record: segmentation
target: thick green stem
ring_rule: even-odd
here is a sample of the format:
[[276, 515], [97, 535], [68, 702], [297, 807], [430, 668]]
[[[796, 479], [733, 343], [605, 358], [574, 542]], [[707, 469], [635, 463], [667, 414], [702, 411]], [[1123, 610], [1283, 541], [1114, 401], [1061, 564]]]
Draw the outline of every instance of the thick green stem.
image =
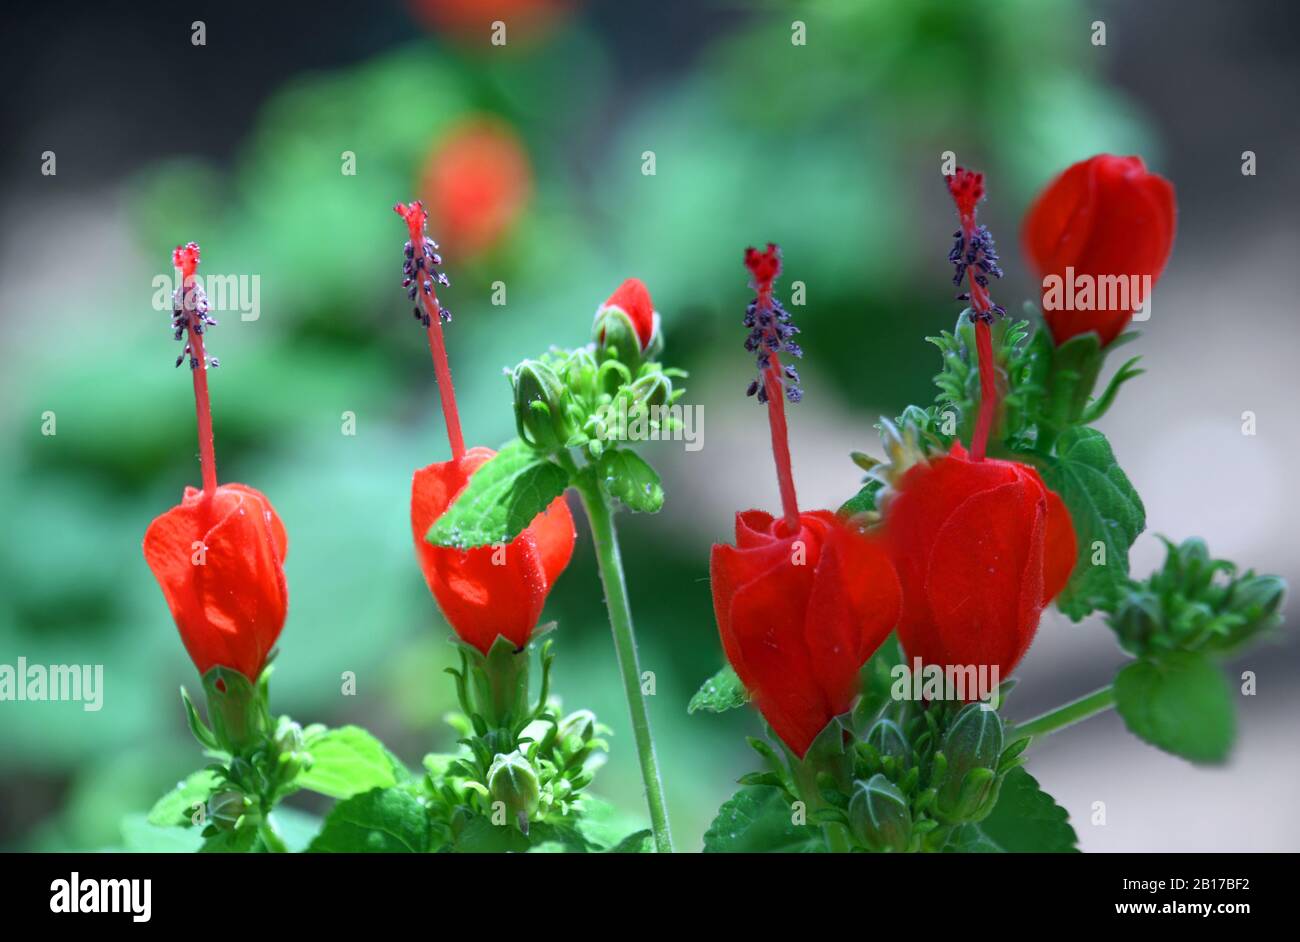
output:
[[1112, 685], [1108, 685], [1092, 693], [1041, 715], [1013, 728], [1008, 737], [1011, 741], [1027, 736], [1033, 738], [1040, 737], [1086, 719], [1113, 707], [1115, 703], [1115, 693]]
[[[817, 775], [819, 771], [827, 771], [838, 779], [849, 774], [843, 763], [842, 754], [832, 759], [833, 767], [827, 767], [811, 752], [803, 760], [787, 751], [793, 780], [800, 797], [804, 803], [806, 812], [810, 815], [826, 806], [817, 787]], [[822, 825], [823, 836], [831, 853], [848, 853], [852, 851], [847, 826], [837, 822], [827, 822]], [[836, 775], [837, 771], [843, 774]]]
[[267, 850], [274, 853], [285, 853], [290, 852], [268, 812], [267, 816], [259, 826], [259, 834]]
[[631, 716], [632, 725], [641, 768], [657, 851], [664, 854], [673, 851], [662, 784], [655, 752], [648, 711], [641, 685], [641, 675], [625, 579], [608, 496], [594, 474], [583, 472], [576, 475], [575, 482], [587, 513], [599, 566], [618, 661]]

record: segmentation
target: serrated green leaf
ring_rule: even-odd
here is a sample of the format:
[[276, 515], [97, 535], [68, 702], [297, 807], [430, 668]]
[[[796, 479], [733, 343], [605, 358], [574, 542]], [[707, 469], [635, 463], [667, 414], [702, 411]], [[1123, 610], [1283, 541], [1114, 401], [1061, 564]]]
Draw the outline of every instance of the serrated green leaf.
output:
[[[1068, 583], [1056, 600], [1059, 610], [1077, 622], [1094, 610], [1113, 607], [1127, 587], [1129, 567], [1128, 556], [1130, 547], [1145, 527], [1145, 512], [1141, 499], [1118, 464], [1104, 435], [1093, 428], [1073, 427], [1063, 433], [1057, 443], [1056, 454], [1040, 465], [1044, 482], [1063, 499], [1070, 513], [1077, 541], [1077, 561]], [[1099, 542], [1104, 545], [1104, 560], [1094, 544]]]
[[622, 854], [627, 853], [650, 853], [653, 847], [652, 838], [654, 833], [648, 829], [643, 829], [628, 835], [616, 844], [604, 852], [608, 853]]
[[1009, 771], [1001, 783], [998, 801], [994, 809], [978, 826], [984, 837], [1004, 852], [1064, 853], [1076, 851], [1078, 838], [1068, 819], [1068, 815], [1025, 769], [1018, 767]]
[[384, 745], [366, 730], [356, 726], [345, 726], [327, 731], [307, 744], [306, 749], [312, 757], [311, 766], [297, 777], [296, 785], [336, 799], [345, 799], [372, 789], [390, 787], [406, 776], [405, 771]]
[[426, 537], [428, 542], [441, 546], [465, 549], [511, 541], [569, 485], [569, 473], [516, 438], [503, 446], [499, 453], [474, 472], [465, 488], [446, 512], [431, 527]]
[[265, 846], [255, 826], [246, 826], [230, 831], [221, 831], [206, 839], [199, 849], [199, 853], [253, 853], [265, 851]]
[[1174, 651], [1162, 656], [1157, 660], [1145, 659], [1132, 662], [1120, 671], [1115, 680], [1116, 708], [1129, 730], [1140, 738], [1164, 750], [1198, 763], [1215, 763], [1225, 760], [1235, 736], [1235, 720], [1230, 691], [1221, 672], [1208, 656], [1199, 652]]
[[656, 513], [663, 507], [664, 493], [658, 473], [635, 452], [627, 449], [611, 449], [602, 453], [597, 463], [597, 473], [602, 480], [606, 490], [634, 512]]
[[714, 675], [704, 682], [688, 704], [687, 713], [702, 711], [719, 713], [743, 706], [749, 701], [749, 695], [731, 665], [727, 664]]
[[213, 770], [205, 769], [193, 773], [157, 801], [147, 816], [148, 823], [157, 827], [192, 826], [196, 804], [204, 804], [221, 783], [220, 777]]
[[872, 479], [866, 482], [855, 496], [844, 502], [838, 510], [838, 514], [843, 517], [851, 517], [858, 514], [874, 512], [877, 508], [876, 504], [878, 492], [883, 489], [884, 485], [883, 481]]
[[979, 825], [967, 823], [953, 830], [942, 850], [946, 853], [1001, 853], [1005, 851], [981, 831]]
[[321, 831], [308, 847], [308, 852], [388, 852], [421, 853], [430, 850], [430, 826], [425, 809], [413, 795], [399, 788], [386, 788], [369, 791], [340, 802], [330, 812]]
[[[451, 848], [454, 853], [499, 853], [512, 852], [521, 853], [530, 850], [530, 839], [524, 835], [512, 824], [494, 825], [488, 817], [478, 816], [469, 822]], [[556, 836], [552, 829], [534, 829], [547, 838], [537, 843], [556, 843]]]
[[744, 787], [722, 805], [704, 837], [704, 853], [741, 853], [770, 852], [781, 853], [824, 852], [826, 847], [820, 826], [813, 824], [796, 825], [792, 821], [792, 811], [779, 789], [765, 786]]
[[198, 851], [204, 841], [198, 828], [162, 827], [151, 824], [142, 812], [125, 816], [121, 821], [122, 848], [128, 852], [149, 853], [190, 853]]

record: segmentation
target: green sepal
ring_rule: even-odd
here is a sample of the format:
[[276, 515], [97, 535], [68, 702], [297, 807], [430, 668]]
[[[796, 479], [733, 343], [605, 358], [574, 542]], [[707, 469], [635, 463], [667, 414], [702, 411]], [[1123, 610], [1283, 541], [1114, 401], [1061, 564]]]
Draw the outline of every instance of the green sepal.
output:
[[193, 736], [205, 750], [218, 751], [221, 747], [212, 729], [203, 721], [194, 705], [186, 688], [182, 684], [180, 692], [186, 714], [187, 723]]
[[265, 668], [257, 686], [240, 672], [219, 665], [210, 669], [202, 678], [208, 705], [208, 716], [214, 737], [220, 749], [233, 755], [238, 755], [254, 750], [270, 738], [273, 727], [268, 705], [266, 680], [269, 676], [270, 667]]

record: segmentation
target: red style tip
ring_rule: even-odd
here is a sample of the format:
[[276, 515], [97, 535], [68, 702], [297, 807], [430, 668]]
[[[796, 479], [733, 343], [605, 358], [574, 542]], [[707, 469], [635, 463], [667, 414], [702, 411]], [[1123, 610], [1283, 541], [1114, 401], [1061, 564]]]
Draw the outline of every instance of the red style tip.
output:
[[392, 208], [407, 223], [413, 245], [423, 241], [428, 214], [422, 201], [417, 200], [408, 204], [398, 203]]
[[181, 271], [185, 280], [193, 277], [200, 260], [200, 246], [195, 242], [190, 242], [183, 246], [178, 246], [173, 250], [172, 257], [173, 267]]
[[761, 292], [770, 291], [772, 283], [779, 275], [781, 271], [781, 256], [779, 247], [772, 243], [768, 243], [765, 249], [761, 251], [752, 247], [746, 248], [744, 260], [746, 266], [752, 274], [756, 290]]
[[959, 166], [955, 174], [946, 176], [947, 186], [961, 217], [965, 218], [974, 217], [976, 204], [983, 199], [985, 194], [983, 174]]

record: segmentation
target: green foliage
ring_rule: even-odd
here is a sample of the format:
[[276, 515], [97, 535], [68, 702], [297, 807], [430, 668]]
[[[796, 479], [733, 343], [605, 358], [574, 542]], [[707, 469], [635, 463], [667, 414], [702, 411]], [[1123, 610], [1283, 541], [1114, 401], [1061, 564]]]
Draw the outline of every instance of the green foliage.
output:
[[417, 798], [407, 790], [399, 788], [377, 788], [338, 802], [328, 816], [321, 831], [308, 848], [309, 852], [326, 853], [382, 852], [389, 853], [423, 853], [431, 850], [431, 832], [425, 809]]
[[[939, 390], [934, 405], [925, 410], [924, 430], [934, 436], [946, 448], [955, 437], [968, 441], [973, 432], [980, 399], [980, 385], [974, 326], [967, 311], [963, 311], [954, 329], [925, 339], [939, 348], [944, 368], [933, 379]], [[1020, 448], [1032, 444], [1035, 434], [1033, 427], [1034, 406], [1043, 392], [1028, 355], [1022, 350], [1028, 333], [1028, 322], [1003, 318], [992, 324], [991, 335], [999, 388], [999, 413], [994, 422], [1011, 448]], [[897, 421], [901, 426], [906, 420], [907, 413]]]
[[1162, 537], [1167, 553], [1163, 566], [1143, 582], [1130, 581], [1120, 604], [1106, 617], [1124, 649], [1138, 656], [1178, 650], [1204, 650], [1222, 653], [1231, 652], [1276, 628], [1282, 621], [1281, 609], [1287, 584], [1277, 576], [1255, 574], [1253, 569], [1241, 574], [1232, 562], [1211, 557], [1204, 542], [1196, 537], [1177, 545]]
[[495, 456], [476, 470], [454, 503], [430, 529], [427, 539], [436, 545], [465, 549], [511, 541], [569, 485], [569, 474], [562, 468], [518, 439], [505, 443]]
[[688, 714], [700, 711], [720, 713], [743, 706], [751, 698], [730, 664], [726, 664], [715, 674], [703, 683], [691, 699], [687, 708]]
[[1120, 671], [1115, 682], [1116, 708], [1131, 733], [1163, 750], [1198, 763], [1218, 763], [1226, 759], [1235, 735], [1234, 711], [1229, 690], [1220, 671], [1205, 653], [1186, 651], [1172, 651], [1153, 658], [1144, 658], [1131, 663]]
[[792, 853], [823, 852], [827, 848], [819, 825], [811, 823], [795, 825], [789, 798], [781, 789], [770, 786], [745, 786], [724, 803], [704, 836], [704, 853]]
[[1056, 853], [1077, 851], [1078, 838], [1068, 819], [1068, 815], [1022, 766], [1009, 771], [1001, 785], [998, 801], [991, 813], [977, 825], [968, 825], [983, 837], [983, 846], [961, 848], [967, 852], [996, 850], [1019, 853]]
[[223, 781], [223, 777], [211, 769], [204, 769], [193, 773], [155, 803], [147, 817], [148, 823], [157, 827], [192, 826], [197, 804], [205, 807], [208, 799]]
[[311, 764], [298, 776], [297, 783], [300, 787], [337, 799], [345, 799], [376, 788], [390, 788], [409, 776], [401, 763], [383, 744], [367, 731], [357, 726], [345, 726], [337, 729], [323, 730], [306, 738], [305, 748], [311, 757]]
[[604, 482], [609, 493], [635, 512], [656, 513], [663, 507], [664, 493], [658, 474], [648, 463], [634, 452], [625, 448], [604, 450], [596, 463], [596, 472]]
[[1038, 460], [1044, 482], [1062, 498], [1070, 512], [1077, 540], [1077, 560], [1072, 576], [1056, 602], [1061, 611], [1076, 621], [1097, 609], [1108, 610], [1116, 605], [1128, 582], [1128, 551], [1145, 525], [1145, 512], [1141, 499], [1118, 464], [1104, 435], [1091, 428], [1072, 427], [1059, 437], [1054, 456]]

